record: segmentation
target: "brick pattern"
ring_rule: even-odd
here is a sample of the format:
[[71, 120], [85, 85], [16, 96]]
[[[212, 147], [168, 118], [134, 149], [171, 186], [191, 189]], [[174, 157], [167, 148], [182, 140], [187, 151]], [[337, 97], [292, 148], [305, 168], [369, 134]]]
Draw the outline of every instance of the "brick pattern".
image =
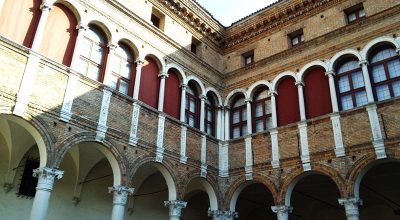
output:
[[168, 120], [165, 121], [165, 126], [164, 141], [165, 149], [177, 154], [181, 153], [180, 152], [180, 144], [181, 128], [179, 124], [175, 122], [172, 122]]
[[245, 144], [243, 139], [238, 139], [229, 142], [229, 151], [228, 149], [229, 155], [229, 169], [233, 169], [240, 168], [244, 167], [246, 163], [245, 162], [245, 154], [246, 156], [245, 149]]
[[335, 149], [335, 145], [333, 137], [333, 129], [332, 124], [329, 117], [325, 117], [326, 118], [308, 123], [307, 129], [308, 133], [308, 138], [309, 148], [310, 154], [321, 152], [329, 151], [333, 151]]
[[254, 165], [271, 162], [272, 158], [272, 148], [271, 144], [270, 135], [269, 133], [261, 133], [252, 137], [253, 157], [253, 163]]
[[131, 120], [133, 107], [132, 102], [128, 101], [125, 99], [121, 97], [114, 95], [112, 95], [110, 100], [107, 121], [107, 126], [129, 134], [131, 124]]
[[286, 159], [295, 157], [299, 157], [300, 153], [300, 147], [298, 129], [297, 125], [289, 125], [289, 127], [285, 127], [281, 128], [278, 129], [278, 141], [280, 158], [282, 159]]
[[[186, 144], [187, 142], [186, 155], [187, 157], [195, 160], [200, 161], [201, 157], [201, 137], [199, 133], [194, 132], [194, 130], [189, 127], [188, 127], [187, 131], [187, 135]], [[180, 136], [175, 137], [179, 140], [180, 140]]]
[[219, 159], [218, 154], [219, 148], [218, 141], [210, 138], [207, 138], [207, 143], [206, 156], [207, 164], [215, 168], [218, 168], [218, 163]]
[[0, 72], [3, 74], [0, 74], [0, 82], [2, 82], [0, 85], [0, 91], [13, 95], [17, 93], [21, 82], [24, 70], [24, 67], [27, 61], [27, 57], [22, 54], [8, 48], [4, 45], [0, 45], [0, 59], [2, 63], [7, 63], [7, 65], [0, 65]]
[[346, 114], [342, 114], [341, 117], [344, 146], [351, 146], [371, 143], [372, 137], [371, 127], [369, 123], [369, 119], [368, 114], [365, 109], [366, 108], [361, 108], [355, 112], [353, 111]]

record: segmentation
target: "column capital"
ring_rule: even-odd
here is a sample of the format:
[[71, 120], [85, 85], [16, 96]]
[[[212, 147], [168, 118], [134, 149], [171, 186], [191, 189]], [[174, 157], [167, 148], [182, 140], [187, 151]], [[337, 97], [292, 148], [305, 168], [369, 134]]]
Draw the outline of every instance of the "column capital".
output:
[[160, 72], [158, 75], [158, 77], [163, 78], [164, 78], [164, 79], [169, 77], [169, 74], [165, 72]]
[[188, 87], [188, 85], [184, 83], [181, 83], [180, 86], [182, 89], [187, 89]]
[[81, 23], [77, 25], [76, 28], [78, 30], [87, 31], [85, 30], [89, 29], [88, 25], [86, 24]]
[[396, 52], [399, 56], [400, 54], [400, 48], [396, 48]]
[[278, 95], [277, 91], [273, 90], [270, 90], [268, 93], [271, 97], [274, 96]]
[[369, 64], [369, 62], [368, 61], [364, 59], [365, 60], [361, 60], [359, 61], [359, 65], [362, 65], [360, 66], [364, 65], [368, 66]]
[[297, 87], [303, 87], [304, 86], [304, 82], [302, 81], [296, 81], [295, 84]]
[[128, 196], [132, 195], [134, 191], [134, 188], [130, 188], [126, 186], [118, 185], [120, 186], [108, 187], [108, 191], [109, 193], [113, 193], [113, 203], [119, 205], [125, 205], [127, 201]]
[[246, 103], [251, 103], [253, 100], [251, 98], [247, 98], [243, 101]]
[[275, 213], [280, 214], [288, 214], [292, 212], [293, 211], [293, 207], [288, 206], [284, 205], [278, 205], [276, 206], [271, 206], [271, 210]]
[[229, 111], [230, 111], [231, 107], [229, 105], [225, 105], [224, 107], [223, 105], [224, 110]]
[[211, 210], [211, 208], [209, 208], [208, 211], [208, 216], [211, 217], [213, 218], [211, 219], [220, 219], [224, 216], [224, 212], [219, 210]]
[[143, 65], [144, 64], [144, 60], [140, 58], [137, 58], [135, 62], [136, 65], [139, 66]]
[[113, 42], [109, 42], [107, 46], [108, 47], [110, 51], [112, 51], [118, 48], [118, 44], [114, 44]]
[[208, 99], [206, 95], [200, 95], [199, 97], [201, 101], [206, 101]]
[[223, 213], [223, 217], [224, 215], [225, 219], [233, 219], [238, 218], [238, 212], [232, 211], [226, 211], [224, 212]]
[[352, 197], [354, 198], [339, 198], [338, 201], [339, 204], [344, 206], [345, 208], [346, 215], [350, 220], [350, 218], [352, 219], [359, 216], [359, 211], [358, 207], [362, 205], [362, 201], [360, 198], [356, 198]]
[[40, 9], [43, 11], [50, 11], [52, 8], [55, 1], [53, 0], [44, 0], [40, 6]]
[[179, 218], [181, 215], [181, 210], [184, 208], [186, 208], [187, 202], [178, 200], [172, 200], [170, 201], [165, 201], [164, 203], [165, 207], [169, 208], [169, 216], [171, 217], [175, 217]]
[[325, 75], [325, 76], [332, 77], [333, 77], [337, 74], [332, 70], [330, 70], [326, 72]]
[[41, 167], [43, 168], [38, 168], [34, 170], [33, 171], [33, 176], [37, 178], [38, 178], [37, 190], [52, 191], [55, 179], [60, 179], [63, 177], [64, 171], [52, 168], [46, 167]]

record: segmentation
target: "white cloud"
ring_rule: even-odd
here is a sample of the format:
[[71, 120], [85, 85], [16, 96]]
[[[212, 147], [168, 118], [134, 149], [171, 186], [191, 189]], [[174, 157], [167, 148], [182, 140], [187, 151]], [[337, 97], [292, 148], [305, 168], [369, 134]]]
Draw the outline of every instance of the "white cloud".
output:
[[221, 23], [226, 26], [230, 26], [234, 22], [273, 3], [278, 0], [197, 0], [198, 4], [199, 3], [205, 8]]

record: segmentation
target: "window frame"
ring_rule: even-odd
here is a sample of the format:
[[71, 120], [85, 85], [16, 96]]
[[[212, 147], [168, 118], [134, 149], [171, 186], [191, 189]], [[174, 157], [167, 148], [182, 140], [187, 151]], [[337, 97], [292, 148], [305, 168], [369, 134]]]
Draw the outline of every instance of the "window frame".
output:
[[[366, 13], [362, 3], [361, 3], [344, 10], [344, 11], [346, 18], [347, 24], [351, 24], [360, 20], [364, 19], [366, 17]], [[349, 16], [354, 13], [355, 15], [355, 19], [351, 21], [350, 22]], [[364, 16], [360, 16], [360, 13], [362, 9], [364, 12]]]
[[[206, 101], [204, 112], [205, 110], [204, 125], [205, 125], [204, 128], [205, 133], [209, 134], [215, 137], [216, 114], [215, 115], [216, 109], [216, 107], [212, 105], [212, 103], [211, 101], [209, 105]], [[208, 111], [212, 112], [211, 113], [211, 121], [208, 120]], [[209, 133], [208, 129], [208, 125], [210, 125], [211, 129], [211, 132]]]
[[[252, 65], [254, 62], [254, 50], [250, 50], [252, 51], [249, 51], [245, 53], [242, 54], [243, 59], [243, 63], [245, 67], [248, 66]], [[250, 57], [250, 61], [248, 64], [247, 61]]]
[[[292, 47], [295, 47], [304, 43], [305, 42], [305, 38], [304, 34], [303, 29], [299, 29], [299, 30], [293, 32], [288, 35], [290, 43], [291, 48]], [[294, 44], [293, 45], [293, 40], [296, 39], [298, 40], [298, 43]]]
[[[241, 99], [242, 98], [236, 98], [232, 103], [231, 107], [230, 116], [230, 137], [233, 139], [242, 137], [247, 134], [247, 132], [246, 130], [246, 134], [244, 134], [243, 129], [243, 127], [247, 127], [247, 116], [245, 122], [243, 119], [243, 113], [245, 110], [247, 115], [247, 107], [246, 103], [245, 103], [242, 105], [237, 107], [233, 107], [235, 103]], [[233, 121], [233, 116], [236, 111], [239, 111], [239, 122], [234, 124]], [[234, 128], [235, 128], [239, 126], [240, 134], [238, 137], [234, 137]]]
[[[395, 98], [393, 89], [392, 84], [397, 81], [400, 81], [400, 76], [394, 77], [396, 78], [391, 78], [390, 75], [388, 67], [388, 63], [397, 59], [398, 60], [400, 61], [400, 55], [395, 55], [397, 56], [390, 57], [380, 61], [373, 63], [371, 62], [368, 68], [370, 77], [372, 82], [371, 84], [375, 100], [379, 101], [378, 100], [378, 94], [376, 90], [377, 87], [384, 85], [388, 85], [389, 90], [390, 94], [390, 98], [387, 99]], [[374, 82], [373, 73], [373, 67], [376, 66], [380, 66], [378, 65], [383, 65], [385, 73], [386, 79], [386, 80], [376, 83]], [[381, 51], [387, 49], [394, 49], [392, 48], [380, 48], [373, 53], [373, 55], [375, 55]], [[373, 57], [372, 55], [371, 58]]]
[[[131, 67], [130, 72], [130, 79], [124, 77], [114, 71], [116, 69], [112, 69], [111, 71], [111, 75], [116, 77], [117, 79], [117, 84], [115, 90], [119, 92], [119, 91], [121, 80], [126, 82], [128, 85], [128, 94], [124, 94], [129, 96], [133, 96], [134, 82], [133, 72], [134, 74], [136, 67], [134, 60], [132, 60], [126, 59], [119, 54], [115, 52], [114, 53], [114, 57], [118, 59], [119, 63], [119, 69], [120, 71], [124, 63], [129, 63]], [[128, 46], [122, 44], [129, 53], [131, 53], [133, 59], [134, 55], [134, 54]]]
[[[343, 112], [343, 108], [341, 98], [345, 96], [351, 95], [352, 99], [353, 107], [349, 109], [346, 110], [349, 110], [358, 107], [356, 102], [356, 98], [355, 94], [362, 91], [367, 92], [366, 89], [364, 76], [363, 78], [364, 86], [356, 89], [352, 88], [354, 87], [353, 82], [352, 75], [357, 72], [361, 72], [362, 74], [362, 67], [359, 65], [357, 68], [340, 73], [339, 74], [337, 70], [342, 66], [348, 62], [349, 62], [353, 61], [353, 59], [343, 61], [339, 63], [342, 65], [338, 65], [336, 69], [335, 84], [339, 109]], [[349, 81], [350, 90], [342, 93], [340, 93], [339, 86], [339, 79], [343, 77], [347, 77]], [[358, 62], [355, 58], [354, 61]]]
[[[254, 133], [259, 132], [265, 131], [269, 129], [268, 127], [267, 129], [267, 119], [270, 118], [272, 119], [272, 110], [271, 113], [266, 114], [266, 101], [269, 100], [271, 101], [271, 97], [269, 95], [268, 97], [257, 100], [254, 100], [252, 103], [252, 125]], [[256, 108], [258, 104], [259, 104], [261, 103], [263, 110], [263, 112], [262, 116], [256, 117]], [[256, 122], [260, 120], [264, 121], [263, 122], [263, 130], [261, 131], [256, 131]], [[253, 97], [257, 97], [264, 90], [261, 90]], [[272, 105], [272, 103], [269, 104]], [[272, 109], [272, 106], [271, 107]]]
[[[192, 127], [199, 129], [200, 121], [200, 114], [199, 109], [200, 111], [199, 102], [199, 98], [194, 95], [187, 92], [186, 91], [185, 97], [186, 101], [185, 112], [185, 122]], [[190, 109], [190, 101], [193, 101], [195, 105], [195, 112], [191, 112]], [[190, 115], [194, 117], [194, 126], [191, 126], [189, 122]], [[194, 89], [190, 88], [190, 89], [194, 92]]]

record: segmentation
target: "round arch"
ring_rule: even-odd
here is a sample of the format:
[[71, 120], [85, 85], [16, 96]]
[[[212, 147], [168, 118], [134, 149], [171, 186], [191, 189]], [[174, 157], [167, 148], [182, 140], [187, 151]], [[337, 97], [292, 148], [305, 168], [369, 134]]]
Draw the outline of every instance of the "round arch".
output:
[[361, 52], [361, 56], [364, 60], [368, 60], [368, 57], [371, 52], [372, 49], [379, 45], [384, 44], [389, 44], [393, 45], [396, 49], [399, 49], [400, 47], [399, 45], [394, 38], [386, 36], [382, 36], [384, 37], [379, 37], [374, 39], [371, 41], [366, 45], [364, 47]]
[[108, 25], [106, 25], [105, 21], [101, 21], [104, 19], [100, 17], [96, 17], [96, 19], [89, 20], [88, 25], [94, 25], [101, 29], [101, 30], [105, 35], [107, 42], [113, 42], [113, 36], [111, 31], [110, 30], [110, 26]]
[[187, 86], [190, 81], [194, 81], [196, 84], [197, 85], [199, 86], [201, 95], [205, 95], [206, 93], [205, 94], [205, 89], [204, 85], [201, 80], [197, 77], [193, 75], [191, 75], [187, 77], [185, 83]]
[[286, 72], [281, 73], [274, 78], [271, 85], [271, 91], [277, 91], [277, 87], [278, 87], [280, 81], [285, 78], [288, 77], [293, 77], [296, 83], [298, 80], [294, 72], [288, 71]]
[[218, 91], [213, 87], [207, 87], [205, 90], [205, 94], [206, 96], [209, 92], [214, 94], [217, 99], [219, 107], [220, 106], [222, 106], [223, 102], [222, 104], [222, 99]]
[[126, 172], [126, 167], [123, 161], [125, 161], [118, 151], [114, 145], [106, 140], [102, 142], [96, 141], [95, 136], [91, 133], [80, 133], [82, 134], [75, 135], [66, 139], [59, 144], [60, 150], [57, 152], [54, 164], [54, 167], [59, 167], [65, 156], [70, 149], [81, 143], [90, 142], [95, 143], [96, 148], [106, 157], [111, 166], [113, 172], [113, 176], [114, 186], [124, 185], [125, 183], [122, 177]]
[[297, 73], [297, 77], [299, 80], [300, 81], [304, 81], [304, 75], [312, 68], [318, 67], [322, 67], [326, 71], [328, 71], [328, 66], [325, 62], [318, 60], [316, 61], [315, 61], [308, 63], [302, 67], [300, 71]]
[[328, 71], [334, 71], [334, 69], [336, 65], [342, 58], [347, 56], [351, 56], [356, 57], [360, 62], [362, 59], [362, 58], [360, 54], [357, 50], [351, 49], [348, 49], [341, 51], [337, 53], [330, 59]]
[[76, 19], [78, 24], [80, 24], [82, 21], [82, 15], [81, 17], [83, 11], [81, 7], [79, 5], [75, 5], [68, 0], [56, 0], [53, 5], [59, 3], [57, 4], [61, 4], [67, 7], [74, 15]]
[[[218, 199], [215, 188], [209, 181], [203, 178], [199, 177], [199, 175], [197, 171], [197, 175], [190, 178], [189, 179], [185, 185], [185, 195], [195, 190], [198, 190], [206, 192], [209, 198], [210, 208], [212, 210], [218, 210], [219, 205], [218, 200]], [[187, 190], [190, 185], [191, 187], [190, 191]]]
[[160, 72], [165, 72], [165, 63], [163, 59], [163, 55], [161, 55], [153, 51], [150, 51], [147, 50], [143, 51], [143, 57], [139, 57], [142, 58], [144, 61], [146, 57], [148, 57], [154, 60], [156, 63], [158, 67]]
[[266, 80], [262, 80], [258, 81], [252, 84], [247, 90], [247, 96], [249, 97], [253, 97], [254, 95], [254, 94], [260, 86], [266, 86], [271, 92], [271, 88], [272, 86], [270, 82]]
[[232, 91], [227, 95], [225, 99], [224, 106], [229, 106], [231, 103], [234, 97], [238, 95], [243, 94], [246, 100], [247, 98], [248, 100], [247, 91], [241, 88], [240, 89], [236, 89]]
[[175, 71], [178, 75], [181, 81], [181, 83], [182, 83], [186, 82], [186, 78], [184, 70], [183, 71], [182, 67], [178, 66], [179, 65], [172, 63], [170, 63], [166, 65], [165, 70], [168, 74], [168, 71], [171, 69], [173, 69], [177, 70]]
[[139, 51], [137, 47], [133, 42], [126, 38], [122, 38], [117, 42], [120, 43], [125, 44], [125, 45], [129, 47], [129, 48], [133, 53], [134, 62], [139, 56]]

